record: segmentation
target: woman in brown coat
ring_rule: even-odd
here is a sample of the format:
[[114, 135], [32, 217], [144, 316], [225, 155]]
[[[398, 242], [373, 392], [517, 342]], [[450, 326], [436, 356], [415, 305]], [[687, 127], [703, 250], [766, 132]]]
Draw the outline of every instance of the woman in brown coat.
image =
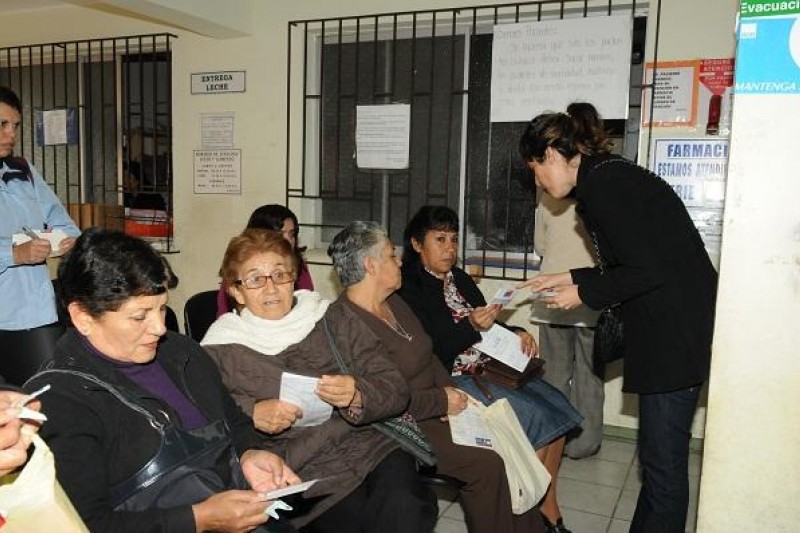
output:
[[[202, 343], [220, 368], [224, 382], [241, 408], [253, 417], [256, 428], [271, 435], [263, 444], [281, 451], [287, 462], [303, 480], [323, 479], [308, 491], [315, 499], [308, 498], [302, 514], [293, 518], [294, 525], [322, 532], [397, 531], [431, 531], [436, 522], [436, 507], [432, 496], [418, 478], [413, 457], [398, 449], [396, 442], [375, 430], [369, 423], [402, 413], [408, 404], [408, 387], [395, 365], [380, 355], [386, 352], [379, 339], [357, 320], [355, 313], [340, 302], [330, 305], [316, 293], [292, 288], [298, 270], [292, 248], [279, 232], [249, 229], [230, 241], [221, 268], [222, 284], [243, 308], [240, 314], [226, 313], [211, 326]], [[286, 372], [319, 379], [314, 393], [332, 408], [329, 418], [309, 426], [298, 406], [280, 399], [281, 380]], [[326, 337], [325, 323], [353, 375], [341, 374]]]
[[328, 251], [345, 293], [336, 302], [360, 317], [382, 341], [391, 359], [399, 368], [409, 383], [411, 398], [408, 409], [436, 449], [438, 457], [437, 472], [455, 477], [465, 483], [460, 495], [470, 533], [525, 532], [545, 531], [541, 516], [535, 508], [521, 515], [512, 514], [508, 483], [501, 457], [491, 450], [453, 444], [446, 415], [456, 415], [466, 408], [467, 396], [455, 387], [448, 373], [432, 350], [432, 342], [414, 313], [394, 291], [400, 286], [400, 262], [384, 230], [375, 223], [353, 222], [335, 237]]

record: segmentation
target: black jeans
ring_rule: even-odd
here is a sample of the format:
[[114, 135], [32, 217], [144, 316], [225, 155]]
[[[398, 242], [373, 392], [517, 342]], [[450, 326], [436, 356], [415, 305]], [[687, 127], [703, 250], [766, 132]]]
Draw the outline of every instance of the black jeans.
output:
[[56, 343], [66, 329], [59, 322], [48, 325], [26, 330], [0, 330], [0, 375], [8, 383], [19, 386], [23, 385], [27, 379], [36, 373], [41, 365], [51, 359]]
[[414, 458], [403, 451], [395, 450], [379, 463], [367, 476], [363, 483], [345, 498], [323, 514], [303, 530], [318, 533], [358, 533], [365, 532], [388, 533], [426, 533], [432, 531], [437, 521], [437, 504], [435, 496], [422, 482], [417, 472]]
[[689, 500], [688, 464], [691, 422], [695, 411], [701, 385], [688, 388], [665, 393], [639, 395], [639, 434], [638, 438], [639, 456], [642, 472], [642, 484], [630, 530], [631, 533], [684, 533]]

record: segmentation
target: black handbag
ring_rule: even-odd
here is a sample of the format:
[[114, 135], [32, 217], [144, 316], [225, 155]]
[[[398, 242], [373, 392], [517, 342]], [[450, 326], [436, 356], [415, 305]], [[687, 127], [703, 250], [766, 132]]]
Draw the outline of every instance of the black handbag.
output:
[[[600, 314], [595, 329], [593, 347], [593, 358], [595, 362], [605, 364], [622, 358], [624, 354], [624, 331], [620, 303], [604, 308]], [[593, 229], [590, 233], [599, 268], [602, 276], [606, 272], [604, 262], [600, 252], [596, 233]]]
[[607, 363], [612, 362], [623, 357], [623, 347], [624, 343], [623, 324], [621, 317], [621, 308], [618, 306], [604, 308], [599, 316], [595, 329], [593, 349], [593, 356], [596, 361]]
[[[382, 420], [371, 424], [372, 428], [384, 435], [396, 441], [400, 448], [412, 455], [421, 463], [427, 466], [435, 466], [437, 462], [436, 452], [410, 413], [405, 412], [403, 415]], [[343, 373], [352, 374], [340, 354], [328, 326], [326, 317], [323, 317], [323, 324], [329, 345], [340, 369]]]

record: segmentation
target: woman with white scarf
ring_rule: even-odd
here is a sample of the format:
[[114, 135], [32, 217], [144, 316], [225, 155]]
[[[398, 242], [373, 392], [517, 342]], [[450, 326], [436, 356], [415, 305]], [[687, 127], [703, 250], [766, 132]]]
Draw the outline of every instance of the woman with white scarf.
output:
[[[224, 382], [241, 409], [252, 416], [256, 427], [265, 434], [264, 447], [281, 451], [287, 462], [303, 480], [320, 479], [305, 495], [292, 516], [293, 525], [317, 532], [380, 531], [430, 531], [436, 523], [435, 499], [417, 477], [414, 458], [398, 448], [397, 442], [373, 429], [370, 423], [403, 413], [409, 401], [408, 387], [397, 367], [383, 356], [385, 350], [379, 339], [344, 305], [328, 302], [315, 292], [293, 289], [298, 267], [291, 247], [279, 232], [249, 228], [229, 242], [220, 271], [224, 288], [243, 307], [240, 313], [225, 313], [211, 327], [201, 343], [220, 367]], [[331, 417], [315, 425], [305, 425], [300, 407], [279, 398], [284, 372], [317, 378], [315, 396], [332, 407]], [[352, 373], [343, 375], [331, 350], [328, 333]]]

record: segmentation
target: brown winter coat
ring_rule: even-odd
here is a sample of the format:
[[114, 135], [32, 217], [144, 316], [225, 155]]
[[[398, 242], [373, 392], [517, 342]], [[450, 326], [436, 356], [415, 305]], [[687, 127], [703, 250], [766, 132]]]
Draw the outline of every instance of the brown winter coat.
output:
[[406, 410], [410, 399], [407, 384], [395, 365], [383, 356], [386, 351], [378, 337], [354, 315], [353, 311], [335, 301], [306, 338], [276, 355], [266, 355], [240, 344], [208, 345], [204, 347], [219, 367], [225, 384], [236, 401], [247, 414], [252, 415], [255, 402], [264, 399], [278, 398], [282, 371], [316, 377], [341, 373], [328, 343], [323, 324], [325, 318], [341, 355], [354, 372], [363, 402], [363, 411], [356, 416], [344, 409], [334, 409], [331, 419], [315, 427], [292, 428], [264, 440], [264, 447], [283, 456], [290, 467], [304, 480], [333, 477], [311, 488], [308, 495], [333, 492], [313, 506], [312, 510], [294, 523], [299, 526], [306, 524], [342, 499], [360, 485], [368, 473], [398, 445], [369, 426], [371, 422], [399, 414]]

